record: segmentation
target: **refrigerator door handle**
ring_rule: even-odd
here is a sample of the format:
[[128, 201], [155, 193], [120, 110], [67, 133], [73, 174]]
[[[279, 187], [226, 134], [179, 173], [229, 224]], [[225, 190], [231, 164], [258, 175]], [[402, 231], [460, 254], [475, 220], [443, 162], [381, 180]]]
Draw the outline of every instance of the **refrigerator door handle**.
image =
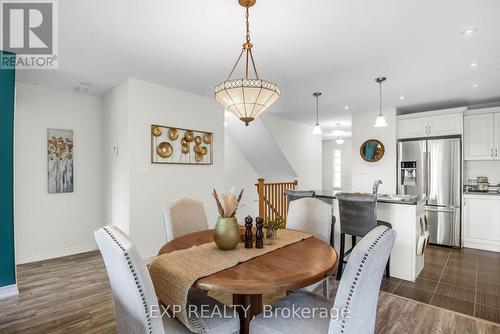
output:
[[426, 206], [425, 211], [432, 212], [436, 212], [451, 213], [455, 213], [455, 208], [437, 207], [427, 207]]

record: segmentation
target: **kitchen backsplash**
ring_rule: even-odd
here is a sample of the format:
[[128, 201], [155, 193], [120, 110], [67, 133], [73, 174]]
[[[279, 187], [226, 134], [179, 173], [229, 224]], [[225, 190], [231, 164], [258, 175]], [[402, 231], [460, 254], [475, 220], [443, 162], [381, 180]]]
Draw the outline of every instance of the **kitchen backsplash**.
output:
[[464, 161], [464, 177], [466, 184], [468, 179], [472, 178], [476, 178], [478, 176], [488, 176], [490, 184], [496, 184], [500, 183], [500, 161]]

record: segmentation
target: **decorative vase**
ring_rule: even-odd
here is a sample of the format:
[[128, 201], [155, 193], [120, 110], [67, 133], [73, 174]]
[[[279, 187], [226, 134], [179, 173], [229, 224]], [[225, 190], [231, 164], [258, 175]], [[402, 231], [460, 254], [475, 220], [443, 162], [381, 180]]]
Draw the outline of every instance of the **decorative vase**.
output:
[[266, 243], [267, 245], [271, 245], [275, 244], [275, 240], [277, 236], [277, 230], [271, 227], [268, 227], [266, 230]]
[[240, 241], [240, 231], [239, 226], [235, 217], [227, 218], [219, 217], [216, 222], [214, 234], [214, 240], [217, 246], [222, 250], [231, 250], [235, 248]]

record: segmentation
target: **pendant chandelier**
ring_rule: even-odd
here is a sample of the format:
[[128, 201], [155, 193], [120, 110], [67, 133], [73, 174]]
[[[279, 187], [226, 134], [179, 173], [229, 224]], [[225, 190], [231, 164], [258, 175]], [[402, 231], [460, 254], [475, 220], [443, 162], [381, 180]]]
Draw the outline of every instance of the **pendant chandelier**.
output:
[[322, 134], [322, 130], [319, 124], [319, 96], [323, 95], [322, 94], [321, 92], [315, 92], [317, 93], [313, 93], [313, 95], [316, 99], [316, 122], [313, 128], [312, 134], [318, 135]]
[[[246, 8], [246, 40], [240, 54], [230, 72], [226, 80], [216, 85], [214, 91], [215, 99], [228, 110], [237, 116], [246, 126], [279, 99], [281, 93], [278, 85], [272, 82], [260, 79], [257, 71], [252, 52], [253, 46], [251, 42], [249, 28], [249, 8], [255, 4], [257, 0], [238, 0], [240, 5]], [[245, 57], [245, 78], [230, 79], [242, 57]], [[251, 64], [255, 78], [249, 78], [249, 66]]]
[[385, 77], [380, 77], [375, 79], [375, 80], [379, 85], [379, 113], [376, 119], [374, 127], [387, 127], [388, 125], [384, 115], [383, 116], [382, 109], [382, 83], [387, 80], [386, 79]]

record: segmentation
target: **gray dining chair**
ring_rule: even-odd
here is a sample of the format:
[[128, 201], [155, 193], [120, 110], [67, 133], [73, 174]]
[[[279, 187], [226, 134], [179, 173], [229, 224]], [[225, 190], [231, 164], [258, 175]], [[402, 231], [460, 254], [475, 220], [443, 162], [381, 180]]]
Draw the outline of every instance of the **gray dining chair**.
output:
[[[288, 212], [286, 226], [288, 228], [298, 230], [310, 234], [319, 239], [330, 244], [331, 240], [331, 235], [332, 225], [331, 221], [332, 217], [332, 206], [322, 201], [315, 198], [302, 198], [291, 202]], [[322, 285], [323, 289], [323, 295], [327, 298], [329, 293], [328, 278], [325, 278], [320, 282], [304, 288], [309, 291], [314, 291], [317, 286]]]
[[[340, 237], [339, 261], [336, 276], [337, 280], [341, 279], [344, 264], [348, 261], [349, 255], [356, 243], [358, 237], [364, 237], [370, 231], [377, 226], [382, 225], [392, 227], [390, 223], [378, 220], [377, 217], [377, 196], [372, 194], [358, 193], [337, 193], [336, 197], [339, 209]], [[346, 251], [345, 241], [346, 235], [350, 235], [352, 247]], [[386, 276], [390, 277], [390, 257], [387, 263], [385, 272]]]
[[166, 205], [163, 212], [163, 219], [166, 241], [168, 242], [178, 237], [191, 233], [206, 230], [208, 230], [208, 223], [203, 204], [203, 202], [190, 198], [183, 198]]
[[[380, 286], [387, 261], [392, 249], [397, 234], [388, 226], [380, 226], [375, 228], [363, 237], [352, 251], [350, 261], [346, 264], [345, 272], [339, 284], [334, 302], [331, 300], [310, 292], [301, 290], [292, 293], [252, 320], [250, 324], [250, 334], [301, 334], [305, 333], [344, 334], [359, 334], [374, 333], [378, 298]], [[295, 309], [312, 311], [308, 316], [288, 316]], [[321, 316], [320, 309], [328, 310], [328, 316]], [[314, 307], [317, 311], [312, 315]]]
[[[158, 315], [162, 310], [158, 301], [149, 272], [141, 256], [135, 246], [129, 239], [126, 234], [116, 227], [111, 225], [95, 231], [95, 238], [105, 264], [108, 274], [114, 302], [117, 333], [122, 334], [134, 333], [139, 334], [169, 334], [192, 333], [181, 322], [174, 318], [165, 315], [162, 317]], [[214, 317], [199, 319], [205, 322], [206, 326], [215, 333], [239, 333], [240, 324], [238, 315], [230, 312], [226, 315], [219, 315], [214, 310], [224, 310], [224, 305], [209, 297], [198, 289], [190, 289], [188, 296], [188, 304], [195, 305], [199, 309], [204, 306]]]
[[315, 191], [294, 190], [293, 190], [285, 190], [284, 192], [287, 197], [288, 203], [289, 206], [291, 202], [300, 199], [310, 197], [315, 197]]

